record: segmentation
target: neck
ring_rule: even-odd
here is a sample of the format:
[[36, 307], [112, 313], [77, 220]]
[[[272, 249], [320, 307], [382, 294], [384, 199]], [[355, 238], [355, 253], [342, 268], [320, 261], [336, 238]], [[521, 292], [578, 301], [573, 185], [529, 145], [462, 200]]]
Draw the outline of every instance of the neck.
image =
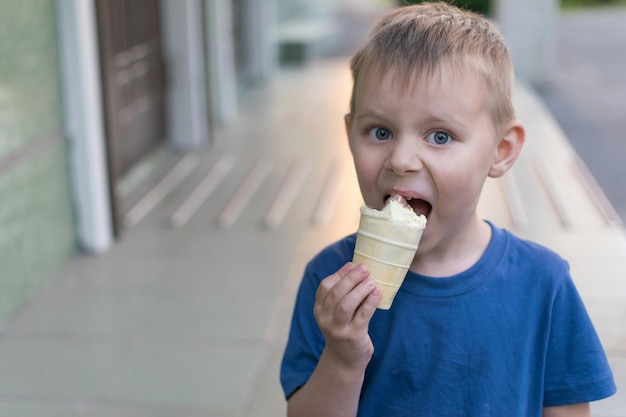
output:
[[446, 277], [454, 275], [464, 271], [468, 269], [476, 263], [481, 258], [489, 244], [492, 232], [490, 226], [485, 222], [477, 219], [471, 222], [466, 228], [448, 239], [448, 244], [440, 246], [424, 254], [418, 254], [411, 264], [411, 270], [420, 274], [433, 277]]

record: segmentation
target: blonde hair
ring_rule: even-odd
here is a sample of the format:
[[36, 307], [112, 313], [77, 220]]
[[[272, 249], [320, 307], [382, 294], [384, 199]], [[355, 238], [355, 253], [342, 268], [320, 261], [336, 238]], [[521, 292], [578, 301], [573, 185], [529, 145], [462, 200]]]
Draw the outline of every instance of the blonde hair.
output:
[[375, 25], [367, 42], [353, 57], [350, 64], [353, 78], [353, 90], [350, 105], [351, 114], [355, 112], [355, 93], [359, 78], [364, 72], [373, 71], [375, 75], [383, 75], [392, 69], [400, 82], [407, 87], [416, 76], [433, 75], [442, 64], [446, 64], [456, 71], [470, 71], [484, 81], [489, 90], [487, 105], [495, 125], [500, 127], [516, 118], [511, 98], [511, 92], [513, 80], [513, 68], [508, 49], [502, 36], [487, 19], [479, 15], [441, 2], [420, 4], [396, 8], [383, 15]]

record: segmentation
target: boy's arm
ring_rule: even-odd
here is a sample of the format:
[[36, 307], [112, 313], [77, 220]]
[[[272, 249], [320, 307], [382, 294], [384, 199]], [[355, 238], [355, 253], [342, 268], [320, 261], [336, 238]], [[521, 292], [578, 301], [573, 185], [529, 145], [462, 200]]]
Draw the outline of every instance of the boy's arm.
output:
[[581, 403], [577, 404], [561, 406], [545, 407], [543, 409], [543, 417], [590, 417], [591, 415], [590, 407], [589, 403]]
[[314, 309], [315, 318], [326, 340], [326, 346], [313, 373], [305, 385], [293, 394], [288, 400], [288, 416], [322, 416], [326, 417], [339, 416], [356, 416], [366, 367], [373, 355], [373, 346], [368, 333], [368, 325], [381, 298], [381, 293], [375, 286], [372, 280], [368, 278], [368, 270], [363, 266], [356, 267], [353, 263], [348, 263], [337, 272], [322, 281], [317, 291]]
[[346, 369], [324, 351], [316, 368], [307, 383], [290, 397], [287, 407], [289, 417], [302, 416], [316, 416], [320, 417], [343, 416], [349, 417], [357, 415], [360, 394], [364, 376], [364, 370], [354, 369]]

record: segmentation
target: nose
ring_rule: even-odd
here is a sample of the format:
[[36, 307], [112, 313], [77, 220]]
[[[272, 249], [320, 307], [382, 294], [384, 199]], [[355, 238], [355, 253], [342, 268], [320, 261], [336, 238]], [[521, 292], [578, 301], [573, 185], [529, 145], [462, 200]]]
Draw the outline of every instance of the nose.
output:
[[423, 167], [421, 156], [416, 142], [410, 138], [402, 138], [395, 141], [394, 145], [389, 154], [385, 162], [385, 167], [400, 176], [420, 171]]

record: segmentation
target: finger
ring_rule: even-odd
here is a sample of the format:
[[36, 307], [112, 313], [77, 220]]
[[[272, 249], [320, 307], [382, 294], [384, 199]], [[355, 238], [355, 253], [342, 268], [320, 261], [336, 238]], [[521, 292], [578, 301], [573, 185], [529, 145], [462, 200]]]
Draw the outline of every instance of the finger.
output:
[[344, 296], [337, 305], [335, 312], [335, 321], [341, 323], [352, 326], [354, 320], [361, 305], [366, 302], [370, 295], [377, 289], [373, 280], [369, 278], [363, 280]]
[[332, 291], [334, 287], [352, 271], [357, 267], [352, 262], [348, 262], [335, 273], [323, 279], [319, 285], [316, 292], [314, 308], [314, 313], [319, 323], [322, 317], [327, 315], [332, 316], [334, 309], [334, 305], [329, 308], [327, 307], [329, 303], [327, 301], [328, 294]]
[[327, 277], [321, 281], [316, 293], [316, 304], [323, 304], [327, 296], [339, 282], [347, 276], [350, 272], [354, 270], [356, 266], [352, 262], [348, 262], [334, 274]]
[[342, 278], [338, 281], [328, 293], [323, 301], [324, 307], [327, 311], [335, 311], [338, 305], [341, 301], [346, 296], [358, 285], [364, 280], [366, 279], [369, 273], [367, 267], [367, 266], [361, 264], [357, 266], [349, 272]]
[[374, 288], [365, 299], [358, 308], [355, 314], [352, 325], [356, 328], [368, 327], [371, 319], [381, 301], [382, 297], [382, 291], [378, 288]]
[[341, 300], [361, 282], [367, 277], [367, 269], [363, 264], [356, 267], [353, 263], [348, 263], [339, 271], [321, 282], [317, 292], [314, 310], [315, 315], [320, 325], [331, 326], [347, 327], [350, 323], [354, 314], [354, 310], [350, 312], [345, 312], [337, 317], [337, 307]]

